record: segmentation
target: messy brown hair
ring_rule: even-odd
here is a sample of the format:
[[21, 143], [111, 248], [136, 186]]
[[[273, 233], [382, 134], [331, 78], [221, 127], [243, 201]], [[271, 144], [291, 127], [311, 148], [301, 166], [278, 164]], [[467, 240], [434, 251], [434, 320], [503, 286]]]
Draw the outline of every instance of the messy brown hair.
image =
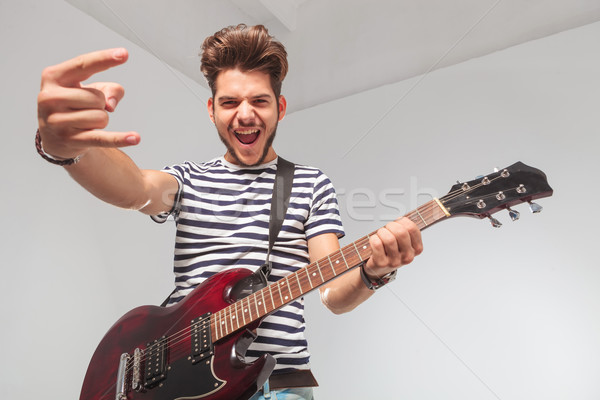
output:
[[283, 45], [273, 37], [263, 25], [259, 25], [247, 27], [244, 23], [239, 25], [227, 27], [206, 38], [202, 45], [201, 70], [206, 79], [214, 97], [216, 90], [216, 79], [221, 71], [238, 68], [242, 71], [259, 71], [269, 75], [272, 88], [277, 99], [281, 92], [282, 82], [288, 72], [287, 53]]

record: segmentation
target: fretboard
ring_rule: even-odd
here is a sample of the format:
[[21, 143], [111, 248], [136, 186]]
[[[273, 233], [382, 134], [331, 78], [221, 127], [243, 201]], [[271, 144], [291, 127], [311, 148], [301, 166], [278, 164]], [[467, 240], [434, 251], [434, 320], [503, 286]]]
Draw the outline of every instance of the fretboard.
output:
[[[371, 249], [369, 243], [369, 239], [373, 232], [343, 247], [330, 255], [312, 263], [256, 292], [215, 313], [211, 317], [211, 330], [213, 343], [226, 336], [267, 315], [344, 273], [366, 262], [371, 256]], [[436, 198], [404, 216], [410, 219], [422, 230], [436, 222], [449, 216], [446, 210]]]

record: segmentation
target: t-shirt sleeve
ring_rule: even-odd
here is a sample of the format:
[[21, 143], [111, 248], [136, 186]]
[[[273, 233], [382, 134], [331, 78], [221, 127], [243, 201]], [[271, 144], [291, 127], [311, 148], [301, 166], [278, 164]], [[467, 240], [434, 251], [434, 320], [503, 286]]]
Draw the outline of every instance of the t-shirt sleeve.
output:
[[308, 239], [315, 236], [326, 233], [334, 233], [341, 239], [345, 234], [342, 224], [336, 193], [333, 184], [326, 175], [320, 171], [314, 183], [310, 213], [305, 227], [306, 237]]
[[180, 164], [178, 165], [168, 166], [162, 169], [162, 171], [174, 176], [177, 181], [178, 185], [178, 190], [176, 194], [175, 199], [173, 206], [169, 212], [165, 212], [155, 215], [150, 216], [152, 220], [158, 223], [164, 223], [170, 217], [176, 220], [179, 214], [181, 207], [181, 201], [184, 188], [184, 183], [186, 179], [187, 169], [185, 164]]

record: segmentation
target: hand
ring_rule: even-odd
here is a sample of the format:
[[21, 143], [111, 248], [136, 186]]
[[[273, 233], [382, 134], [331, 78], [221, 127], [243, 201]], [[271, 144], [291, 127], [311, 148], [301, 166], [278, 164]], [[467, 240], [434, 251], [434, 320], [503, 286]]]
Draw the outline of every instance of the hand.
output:
[[85, 153], [90, 147], [122, 147], [138, 144], [140, 140], [139, 134], [132, 132], [116, 132], [100, 131], [107, 126], [109, 121], [108, 112], [112, 112], [125, 93], [121, 85], [110, 82], [102, 82], [85, 85], [80, 84], [97, 73], [127, 62], [128, 52], [123, 48], [98, 51], [82, 55], [54, 66], [47, 67], [42, 74], [41, 90], [38, 96], [38, 122], [44, 150], [49, 154], [56, 157], [69, 158]]
[[423, 251], [423, 247], [420, 230], [412, 221], [404, 217], [389, 223], [384, 227], [378, 230], [376, 235], [370, 236], [370, 244], [372, 251], [372, 255], [365, 267], [365, 274], [374, 281], [388, 273], [396, 269], [413, 261], [414, 257], [418, 255]]

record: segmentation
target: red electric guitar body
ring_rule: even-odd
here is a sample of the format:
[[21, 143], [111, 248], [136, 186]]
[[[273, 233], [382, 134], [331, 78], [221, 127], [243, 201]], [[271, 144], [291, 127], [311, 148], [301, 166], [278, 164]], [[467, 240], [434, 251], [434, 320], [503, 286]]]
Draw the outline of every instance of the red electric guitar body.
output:
[[[171, 307], [141, 306], [130, 311], [116, 322], [101, 341], [92, 358], [84, 382], [80, 398], [99, 400], [116, 399], [119, 366], [123, 365], [122, 379], [123, 387], [121, 399], [211, 399], [225, 400], [251, 397], [264, 383], [275, 366], [275, 360], [267, 354], [251, 364], [244, 363], [245, 351], [254, 338], [252, 331], [261, 321], [257, 320], [222, 339], [216, 344], [195, 351], [192, 346], [196, 339], [200, 342], [210, 340], [208, 329], [202, 329], [202, 324], [192, 323], [196, 318], [224, 309], [235, 301], [234, 292], [236, 283], [250, 277], [252, 273], [246, 269], [237, 269], [218, 274], [208, 279], [178, 303]], [[144, 352], [140, 357], [138, 371], [134, 371], [135, 348]], [[140, 377], [139, 388], [127, 392], [127, 388], [133, 388], [135, 373]], [[128, 353], [132, 355], [127, 361], [121, 362], [122, 355]], [[197, 336], [191, 330], [197, 327], [200, 332]], [[198, 353], [194, 360], [193, 353]]]

